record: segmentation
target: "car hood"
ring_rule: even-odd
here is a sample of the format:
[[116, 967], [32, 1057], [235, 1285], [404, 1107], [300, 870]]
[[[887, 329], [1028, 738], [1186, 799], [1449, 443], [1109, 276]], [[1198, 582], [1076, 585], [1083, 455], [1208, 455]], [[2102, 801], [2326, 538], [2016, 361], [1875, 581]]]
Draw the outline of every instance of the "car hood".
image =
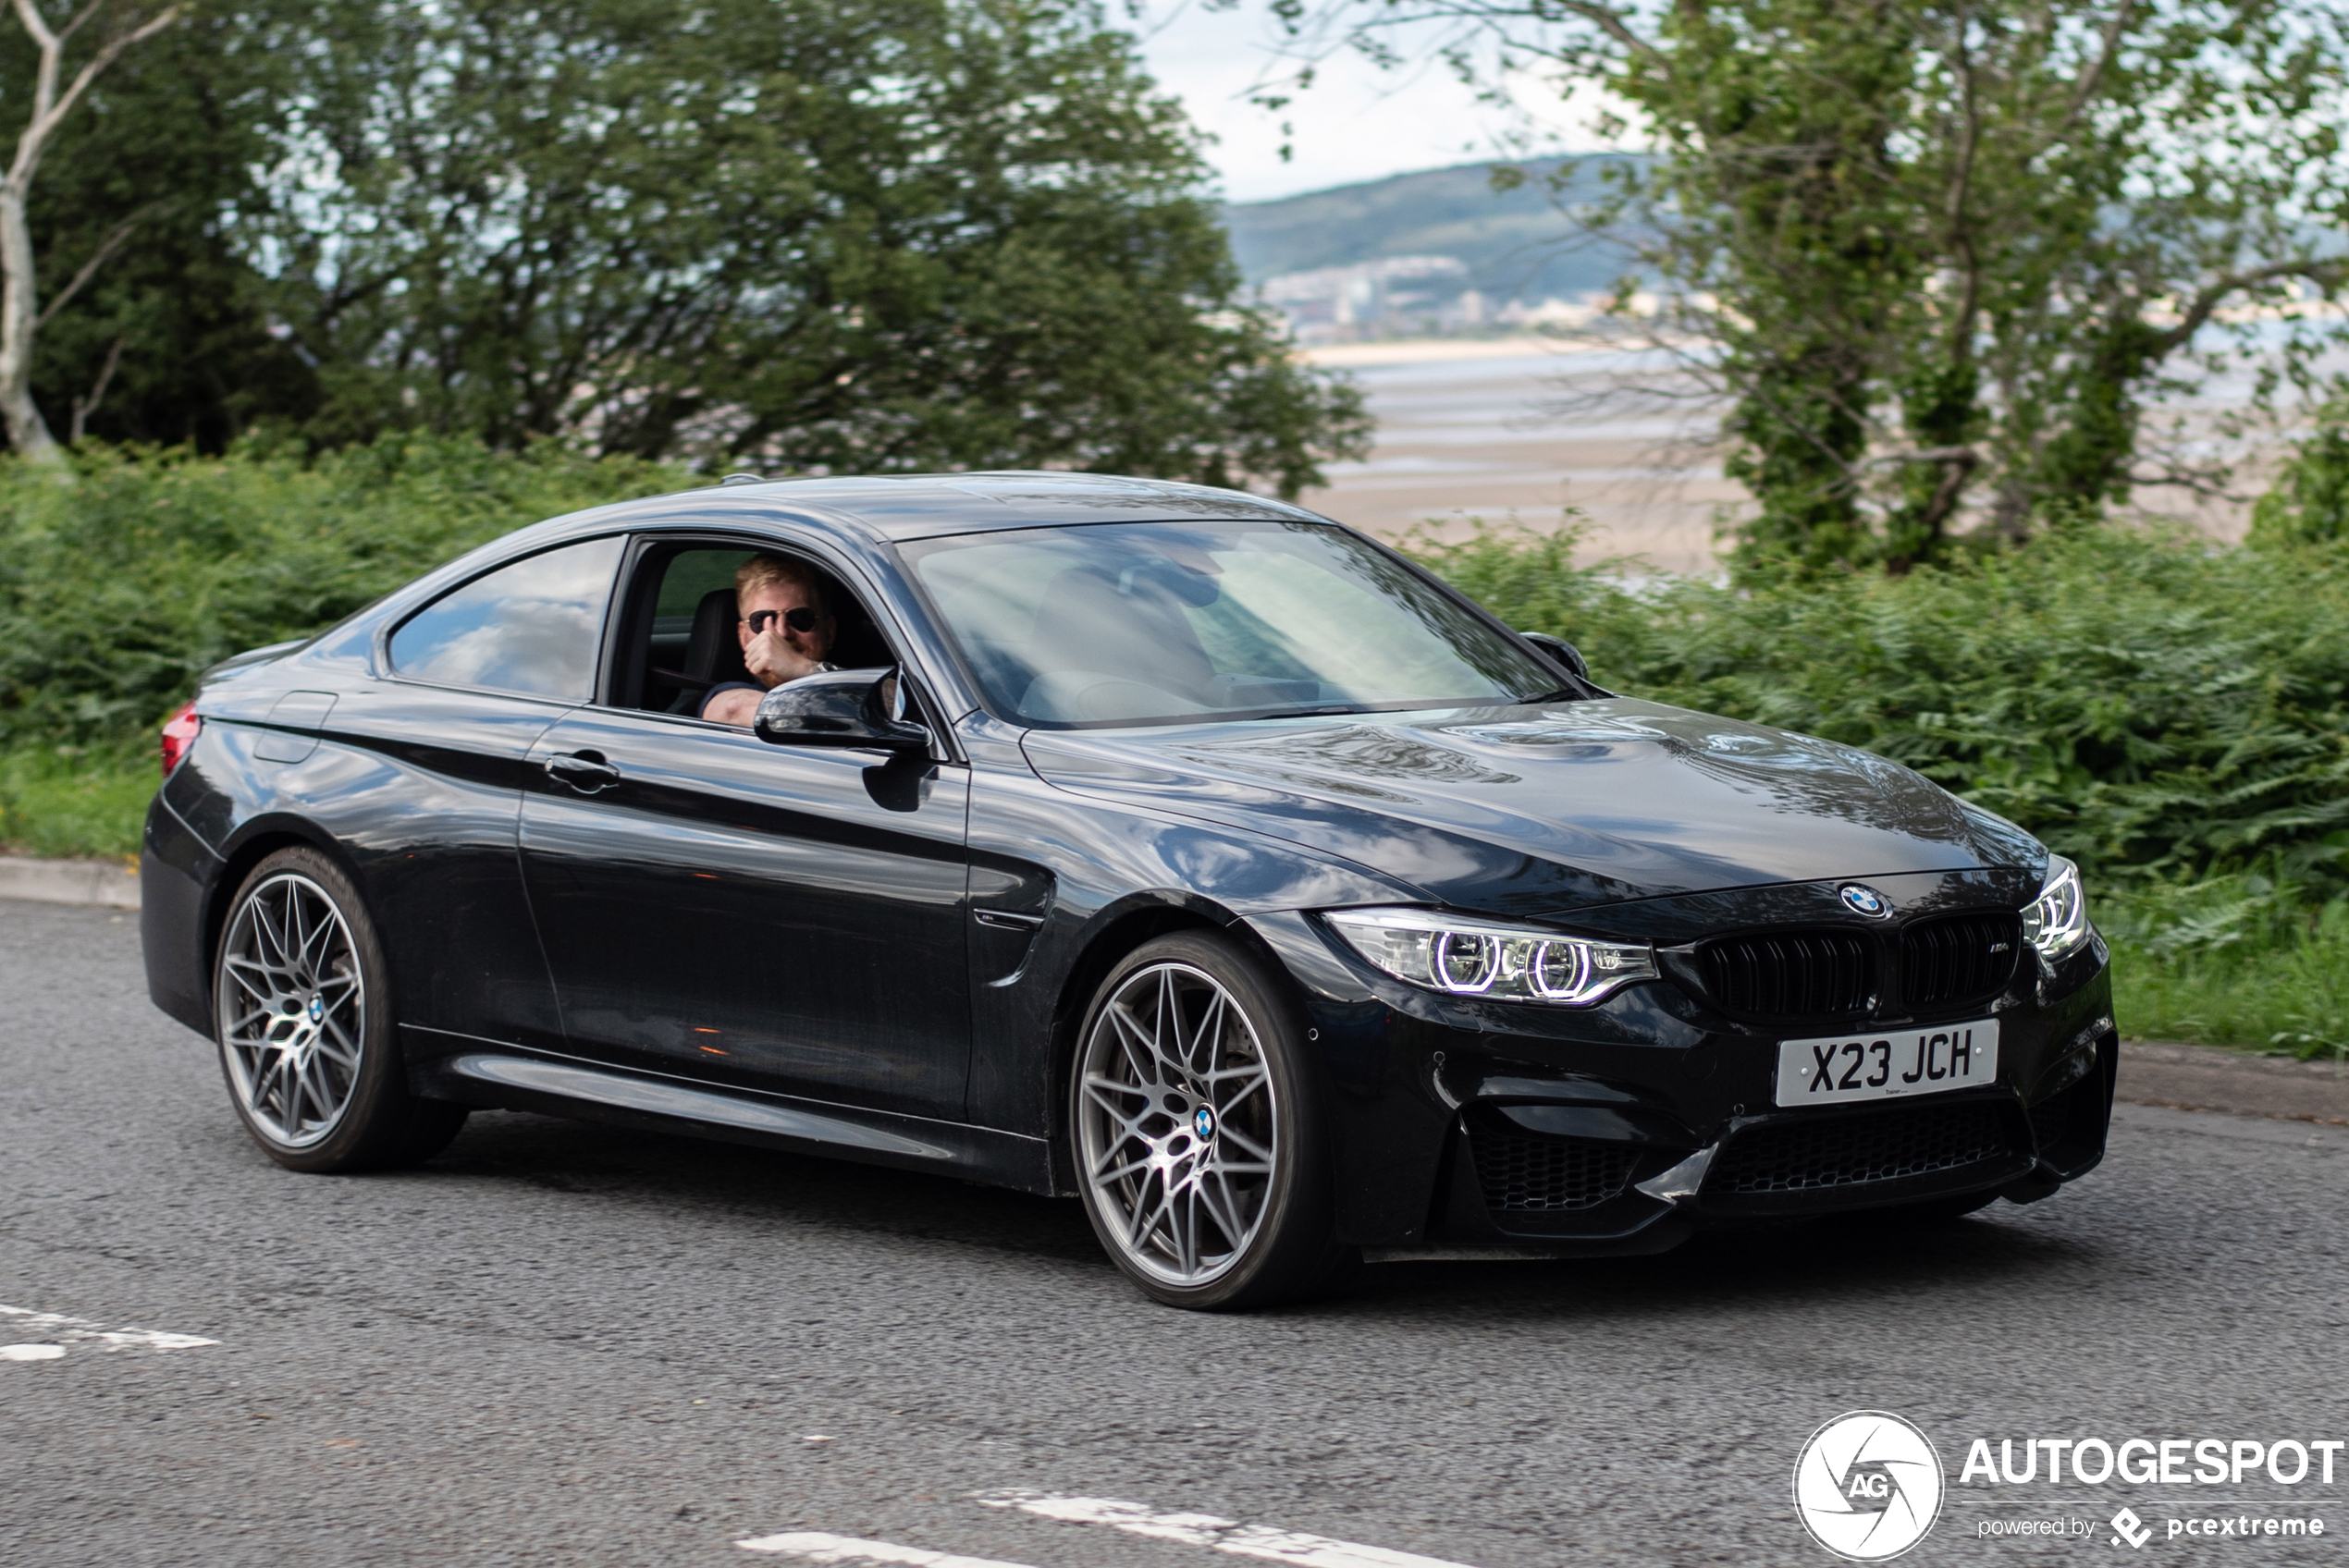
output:
[[1912, 771], [1863, 751], [1792, 733], [1629, 698], [1538, 707], [1516, 706], [1112, 730], [1029, 730], [1022, 745], [1044, 779], [1069, 791], [1130, 801], [1286, 839], [1382, 871], [1442, 904], [1523, 916], [1560, 913], [1607, 902], [1792, 882], [2041, 865], [2046, 851], [2022, 828], [1961, 801]]

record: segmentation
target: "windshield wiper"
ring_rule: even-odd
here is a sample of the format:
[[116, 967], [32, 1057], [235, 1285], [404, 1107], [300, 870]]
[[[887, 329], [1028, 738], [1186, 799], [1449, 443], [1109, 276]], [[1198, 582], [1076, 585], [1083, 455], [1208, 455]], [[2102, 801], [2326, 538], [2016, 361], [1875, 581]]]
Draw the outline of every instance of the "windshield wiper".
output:
[[1563, 701], [1575, 702], [1587, 700], [1586, 694], [1572, 688], [1563, 687], [1545, 694], [1519, 699], [1517, 705], [1531, 705]]
[[1348, 704], [1274, 710], [1249, 715], [1244, 721], [1251, 722], [1262, 719], [1345, 715], [1366, 711], [1359, 704]]

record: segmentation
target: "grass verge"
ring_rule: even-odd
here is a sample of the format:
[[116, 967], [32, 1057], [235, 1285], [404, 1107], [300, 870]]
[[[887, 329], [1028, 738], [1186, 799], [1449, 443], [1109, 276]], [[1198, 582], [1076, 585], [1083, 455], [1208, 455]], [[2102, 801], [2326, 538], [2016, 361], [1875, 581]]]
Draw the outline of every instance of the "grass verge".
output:
[[0, 752], [0, 845], [11, 852], [54, 858], [135, 856], [144, 813], [159, 781], [153, 744], [141, 741], [68, 745], [29, 742]]
[[2097, 901], [2096, 915], [2114, 951], [2116, 1016], [2133, 1037], [2253, 1047], [2325, 1060], [2349, 1056], [2349, 900], [2337, 897], [2316, 906], [2245, 875], [2191, 884], [2134, 888]]

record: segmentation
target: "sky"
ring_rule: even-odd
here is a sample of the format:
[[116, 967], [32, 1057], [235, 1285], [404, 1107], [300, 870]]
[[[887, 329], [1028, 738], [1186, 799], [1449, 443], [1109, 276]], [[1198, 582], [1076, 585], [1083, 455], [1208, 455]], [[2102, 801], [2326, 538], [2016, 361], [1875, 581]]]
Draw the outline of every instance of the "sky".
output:
[[[1197, 0], [1142, 0], [1137, 16], [1118, 20], [1140, 40], [1145, 61], [1163, 89], [1179, 97], [1195, 122], [1218, 139], [1208, 151], [1227, 199], [1237, 202], [1266, 200], [1498, 155], [1511, 119], [1506, 110], [1484, 104], [1438, 64], [1384, 70], [1347, 52], [1324, 61], [1315, 85], [1278, 116], [1246, 102], [1251, 87], [1287, 73], [1267, 6], [1250, 3], [1235, 11], [1209, 11]], [[1284, 118], [1294, 126], [1289, 161], [1279, 157]], [[1568, 116], [1555, 107], [1544, 118], [1565, 134]]]

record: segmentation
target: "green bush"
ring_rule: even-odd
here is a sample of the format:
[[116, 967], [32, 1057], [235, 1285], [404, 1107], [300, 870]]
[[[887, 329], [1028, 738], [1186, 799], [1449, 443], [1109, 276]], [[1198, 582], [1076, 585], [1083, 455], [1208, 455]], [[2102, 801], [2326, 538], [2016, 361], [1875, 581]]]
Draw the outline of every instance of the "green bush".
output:
[[146, 732], [191, 691], [204, 667], [244, 649], [305, 634], [344, 617], [429, 568], [502, 533], [568, 510], [693, 484], [683, 471], [628, 459], [589, 460], [550, 444], [520, 456], [490, 452], [473, 441], [400, 435], [311, 459], [252, 446], [223, 459], [83, 448], [78, 482], [68, 485], [12, 462], [0, 464], [0, 746], [106, 743]]

